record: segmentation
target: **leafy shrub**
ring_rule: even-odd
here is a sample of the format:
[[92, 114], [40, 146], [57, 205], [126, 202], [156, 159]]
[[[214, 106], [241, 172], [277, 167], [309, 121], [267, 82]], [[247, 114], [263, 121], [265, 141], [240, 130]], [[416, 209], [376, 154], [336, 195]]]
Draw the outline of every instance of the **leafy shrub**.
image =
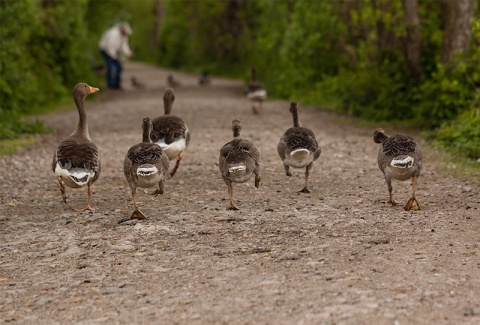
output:
[[41, 130], [41, 122], [27, 123], [20, 120], [21, 115], [34, 113], [39, 109], [71, 94], [71, 90], [76, 83], [93, 79], [84, 50], [87, 33], [86, 23], [84, 15], [86, 10], [87, 0], [80, 0], [72, 2], [67, 2], [59, 0], [18, 0], [18, 1], [0, 1], [0, 108], [2, 117], [1, 124], [0, 139], [12, 138], [22, 133], [37, 132]]
[[436, 130], [431, 138], [435, 144], [448, 148], [456, 154], [476, 159], [480, 158], [480, 109], [477, 108], [470, 111], [465, 112], [452, 121], [444, 122], [441, 127]]

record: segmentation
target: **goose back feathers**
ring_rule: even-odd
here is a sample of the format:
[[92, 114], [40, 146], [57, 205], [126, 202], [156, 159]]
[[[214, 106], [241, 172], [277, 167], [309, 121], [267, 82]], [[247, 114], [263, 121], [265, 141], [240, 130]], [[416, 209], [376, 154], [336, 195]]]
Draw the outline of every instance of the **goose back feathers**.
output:
[[287, 176], [291, 176], [290, 167], [299, 168], [306, 168], [305, 177], [305, 187], [300, 191], [303, 192], [308, 193], [308, 180], [309, 172], [313, 165], [313, 162], [319, 158], [321, 151], [314, 134], [310, 129], [301, 126], [298, 116], [298, 108], [296, 102], [292, 102], [290, 108], [293, 120], [293, 127], [287, 129], [281, 138], [277, 146], [277, 151], [284, 164], [285, 171]]
[[183, 157], [182, 154], [188, 146], [190, 141], [190, 133], [188, 128], [184, 121], [179, 116], [170, 115], [175, 97], [174, 92], [172, 88], [167, 88], [164, 93], [163, 102], [164, 100], [164, 115], [156, 118], [152, 120], [153, 128], [150, 137], [152, 141], [161, 147], [170, 160], [177, 159], [176, 165], [170, 174], [170, 177], [174, 175]]
[[232, 128], [234, 139], [224, 145], [220, 150], [219, 163], [219, 167], [222, 177], [227, 185], [229, 194], [230, 202], [228, 209], [235, 210], [239, 209], [233, 204], [233, 192], [232, 183], [242, 183], [248, 181], [255, 174], [255, 187], [258, 188], [261, 179], [260, 166], [260, 153], [253, 143], [245, 139], [242, 139], [240, 133], [242, 127], [241, 123], [238, 119], [232, 120]]
[[252, 106], [252, 110], [254, 114], [259, 114], [264, 100], [267, 98], [267, 93], [266, 89], [263, 84], [262, 84], [257, 81], [257, 77], [256, 70], [255, 66], [252, 66], [251, 71], [251, 79], [250, 83], [246, 86], [246, 96], [250, 101]]
[[408, 135], [398, 134], [394, 136], [388, 136], [383, 129], [377, 129], [374, 133], [374, 142], [381, 144], [377, 157], [377, 163], [383, 174], [388, 187], [389, 195], [389, 202], [393, 205], [397, 205], [392, 196], [392, 179], [403, 181], [412, 179], [413, 192], [410, 199], [404, 207], [407, 210], [419, 210], [420, 208], [416, 200], [415, 195], [417, 179], [420, 175], [422, 167], [422, 151], [414, 138]]
[[169, 162], [168, 158], [161, 148], [161, 147], [151, 142], [150, 136], [152, 128], [152, 123], [149, 117], [143, 119], [142, 125], [143, 133], [142, 142], [131, 147], [126, 154], [124, 161], [124, 173], [127, 181], [132, 191], [132, 195], [134, 210], [131, 218], [138, 219], [144, 219], [145, 217], [138, 209], [136, 202], [136, 191], [137, 187], [146, 188], [158, 186], [154, 194], [156, 195], [164, 193], [164, 187], [165, 177], [169, 167]]

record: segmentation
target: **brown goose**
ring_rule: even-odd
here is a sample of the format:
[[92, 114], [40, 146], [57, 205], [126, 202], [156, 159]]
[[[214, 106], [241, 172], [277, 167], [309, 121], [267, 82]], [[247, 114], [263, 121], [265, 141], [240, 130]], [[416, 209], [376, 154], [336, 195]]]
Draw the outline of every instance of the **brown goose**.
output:
[[290, 167], [299, 168], [306, 168], [305, 175], [305, 187], [299, 192], [309, 193], [308, 186], [309, 171], [312, 167], [315, 160], [319, 158], [321, 151], [314, 134], [310, 129], [301, 127], [298, 117], [298, 110], [296, 102], [292, 102], [290, 108], [293, 119], [294, 126], [286, 131], [280, 140], [277, 146], [278, 153], [283, 162], [285, 170], [287, 176], [291, 176]]
[[167, 77], [167, 83], [168, 87], [175, 88], [179, 87], [182, 84], [177, 80], [176, 80], [172, 74], [169, 74]]
[[252, 110], [255, 115], [259, 114], [263, 103], [267, 96], [267, 92], [265, 88], [262, 84], [257, 81], [256, 70], [255, 65], [251, 69], [251, 82], [247, 85], [246, 92], [247, 97], [250, 101], [252, 106]]
[[207, 86], [211, 84], [211, 82], [210, 73], [208, 71], [204, 71], [200, 77], [199, 80], [199, 85], [202, 86]]
[[85, 185], [88, 187], [88, 196], [87, 205], [84, 210], [93, 210], [90, 205], [92, 193], [91, 185], [98, 179], [101, 169], [97, 146], [91, 140], [89, 135], [87, 119], [85, 108], [85, 98], [90, 94], [99, 91], [99, 89], [92, 87], [85, 83], [78, 83], [73, 90], [73, 95], [79, 116], [78, 126], [73, 133], [59, 144], [54, 155], [52, 165], [52, 169], [57, 178], [61, 191], [63, 200], [65, 204], [67, 197], [63, 183], [72, 188], [79, 188]]
[[169, 167], [169, 161], [167, 156], [159, 146], [151, 142], [150, 135], [152, 128], [152, 123], [149, 117], [143, 119], [143, 135], [142, 142], [131, 147], [127, 153], [124, 162], [124, 174], [132, 192], [132, 197], [134, 209], [130, 219], [146, 219], [145, 215], [139, 210], [136, 204], [136, 191], [137, 187], [148, 188], [155, 186], [159, 187], [153, 194], [156, 196], [164, 193], [164, 188], [165, 176]]
[[242, 128], [241, 123], [238, 119], [232, 120], [232, 128], [234, 139], [226, 144], [220, 149], [219, 166], [222, 176], [228, 188], [230, 204], [227, 209], [232, 210], [238, 210], [238, 207], [235, 206], [233, 202], [233, 193], [232, 182], [237, 183], [243, 183], [249, 180], [254, 173], [255, 175], [255, 187], [258, 188], [261, 178], [260, 167], [259, 163], [260, 159], [260, 154], [257, 148], [249, 141], [241, 138], [240, 132]]
[[156, 118], [152, 121], [153, 129], [150, 136], [152, 141], [160, 146], [166, 154], [170, 160], [177, 159], [176, 163], [169, 177], [173, 177], [183, 157], [182, 153], [185, 151], [189, 144], [190, 138], [190, 133], [187, 126], [181, 118], [176, 116], [170, 115], [175, 96], [172, 88], [166, 88], [163, 99], [164, 101], [164, 115]]
[[388, 187], [389, 195], [389, 204], [394, 205], [399, 204], [392, 199], [392, 179], [404, 181], [408, 179], [412, 179], [412, 187], [413, 191], [411, 197], [403, 208], [408, 211], [413, 210], [420, 210], [420, 207], [416, 199], [415, 195], [417, 184], [417, 179], [420, 174], [422, 166], [422, 152], [419, 146], [413, 138], [408, 135], [398, 134], [391, 137], [386, 134], [383, 129], [377, 129], [374, 133], [374, 142], [381, 144], [378, 154], [377, 161], [379, 167], [383, 174]]

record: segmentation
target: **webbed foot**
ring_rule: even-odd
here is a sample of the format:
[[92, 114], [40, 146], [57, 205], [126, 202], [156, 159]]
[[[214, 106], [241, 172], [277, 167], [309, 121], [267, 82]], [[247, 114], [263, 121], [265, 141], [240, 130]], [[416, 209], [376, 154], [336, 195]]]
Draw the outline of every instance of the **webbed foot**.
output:
[[410, 210], [416, 211], [421, 210], [419, 205], [418, 202], [415, 197], [411, 197], [407, 203], [405, 204], [404, 209], [407, 211], [412, 211]]
[[231, 204], [228, 208], [227, 206], [227, 210], [240, 210], [238, 207], [233, 204]]

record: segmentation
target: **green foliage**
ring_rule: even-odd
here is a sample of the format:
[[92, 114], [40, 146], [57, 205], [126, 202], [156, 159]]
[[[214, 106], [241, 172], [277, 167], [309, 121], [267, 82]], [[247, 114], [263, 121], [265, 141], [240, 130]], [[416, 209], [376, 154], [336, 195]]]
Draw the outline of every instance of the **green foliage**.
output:
[[22, 134], [32, 134], [45, 133], [49, 131], [45, 128], [42, 121], [36, 120], [33, 122], [28, 122], [22, 121], [20, 113], [16, 111], [0, 110], [0, 141], [6, 139], [13, 139], [17, 138]]
[[478, 132], [474, 121], [478, 121], [480, 77], [480, 3], [475, 2], [475, 17], [472, 23], [473, 37], [470, 50], [456, 58], [447, 65], [440, 63], [445, 22], [446, 1], [418, 0], [421, 29], [420, 77], [410, 74], [406, 52], [408, 28], [402, 1], [380, 0], [339, 1], [283, 0], [240, 1], [236, 0], [149, 0], [135, 1], [113, 0], [79, 0], [75, 1], [53, 0], [0, 0], [0, 139], [14, 137], [23, 132], [29, 132], [20, 121], [23, 114], [34, 113], [70, 94], [73, 85], [80, 81], [97, 83], [101, 76], [94, 76], [88, 67], [93, 62], [101, 62], [97, 47], [101, 34], [115, 23], [127, 20], [133, 28], [130, 44], [137, 60], [155, 62], [165, 66], [198, 72], [203, 70], [249, 80], [251, 65], [257, 66], [259, 81], [265, 84], [270, 96], [329, 106], [369, 120], [415, 124], [431, 132], [440, 144], [450, 146], [472, 157], [478, 154]]
[[452, 67], [447, 67], [439, 63], [435, 72], [433, 72], [431, 78], [424, 82], [419, 88], [422, 97], [417, 109], [417, 119], [429, 128], [437, 127], [444, 121], [454, 120], [458, 116], [472, 108], [479, 105], [478, 95], [480, 91], [480, 73], [478, 69], [480, 66], [480, 57], [476, 58], [472, 56], [470, 61], [460, 62]]
[[21, 138], [9, 140], [0, 140], [0, 156], [7, 155], [16, 154], [19, 150], [29, 146], [33, 143], [34, 143], [34, 139], [28, 137], [26, 138]]
[[67, 2], [59, 0], [28, 0], [8, 1], [2, 0], [0, 4], [0, 38], [1, 42], [0, 55], [0, 109], [2, 118], [0, 122], [0, 139], [12, 138], [24, 133], [38, 132], [42, 130], [41, 122], [29, 123], [21, 121], [21, 115], [34, 113], [43, 107], [59, 100], [65, 96], [69, 96], [74, 85], [80, 81], [87, 81], [92, 80], [92, 74], [88, 65], [84, 50], [87, 35], [84, 17], [87, 0], [81, 0], [73, 2]]
[[[448, 148], [456, 154], [476, 159], [480, 158], [480, 108], [476, 108], [465, 112], [452, 121], [444, 122], [441, 127], [432, 134], [431, 139], [436, 144]], [[480, 95], [477, 99], [477, 104], [480, 100]]]
[[[475, 124], [464, 116], [477, 106], [480, 83], [480, 33], [479, 16], [473, 22], [474, 41], [469, 52], [459, 56], [449, 65], [440, 64], [446, 3], [433, 0], [418, 1], [422, 41], [420, 60], [422, 74], [413, 78], [407, 63], [406, 51], [408, 28], [402, 1], [378, 0], [341, 1], [275, 0], [241, 1], [219, 1], [209, 0], [196, 2], [167, 0], [165, 4], [166, 12], [160, 44], [161, 64], [177, 68], [198, 70], [199, 65], [212, 67], [214, 72], [228, 73], [249, 81], [249, 66], [257, 65], [258, 79], [266, 85], [270, 96], [330, 106], [368, 120], [389, 122], [396, 121], [419, 126], [426, 130], [434, 130], [442, 125], [436, 134], [444, 145], [455, 145], [469, 155], [476, 151], [467, 145], [475, 142]], [[232, 3], [240, 3], [239, 7], [232, 7]]]

